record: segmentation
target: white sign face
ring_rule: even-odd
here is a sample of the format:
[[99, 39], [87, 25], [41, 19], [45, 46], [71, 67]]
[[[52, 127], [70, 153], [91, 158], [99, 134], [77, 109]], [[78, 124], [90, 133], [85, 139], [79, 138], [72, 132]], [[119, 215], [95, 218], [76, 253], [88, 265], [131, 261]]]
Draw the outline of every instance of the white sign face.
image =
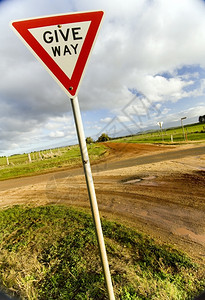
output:
[[86, 36], [91, 22], [87, 20], [87, 22], [76, 23], [51, 26], [36, 28], [29, 29], [29, 31], [39, 43], [46, 51], [52, 58], [65, 74], [71, 79], [73, 74], [74, 69], [80, 53]]

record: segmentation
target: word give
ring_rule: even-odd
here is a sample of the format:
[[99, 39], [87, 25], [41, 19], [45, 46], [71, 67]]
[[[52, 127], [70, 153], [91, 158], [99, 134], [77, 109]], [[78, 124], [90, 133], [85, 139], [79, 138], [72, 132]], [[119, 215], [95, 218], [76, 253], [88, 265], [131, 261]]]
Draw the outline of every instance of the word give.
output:
[[[75, 41], [82, 40], [83, 38], [80, 34], [81, 27], [67, 28], [64, 32], [61, 28], [61, 25], [58, 25], [59, 29], [57, 31], [56, 29], [52, 31], [48, 30], [43, 33], [43, 39], [45, 43], [50, 44], [57, 44], [59, 43], [60, 45], [51, 46], [52, 52], [54, 56], [54, 57], [59, 56], [65, 56], [66, 54], [73, 55], [79, 54], [77, 53], [79, 44]], [[70, 41], [73, 43], [68, 43], [66, 42]]]

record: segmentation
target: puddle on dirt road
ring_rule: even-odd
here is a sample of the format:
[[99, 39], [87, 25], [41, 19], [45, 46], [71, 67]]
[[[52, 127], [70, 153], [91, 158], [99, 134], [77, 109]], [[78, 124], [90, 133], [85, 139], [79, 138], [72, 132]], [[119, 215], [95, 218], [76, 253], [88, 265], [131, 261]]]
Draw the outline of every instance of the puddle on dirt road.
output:
[[136, 183], [141, 182], [142, 179], [138, 178], [136, 179], [134, 179], [124, 182], [124, 184], [132, 184]]
[[155, 181], [152, 180], [154, 180], [158, 177], [154, 176], [148, 176], [146, 177], [138, 178], [128, 179], [123, 181], [123, 184], [135, 184], [139, 185], [152, 186], [156, 186], [160, 185]]

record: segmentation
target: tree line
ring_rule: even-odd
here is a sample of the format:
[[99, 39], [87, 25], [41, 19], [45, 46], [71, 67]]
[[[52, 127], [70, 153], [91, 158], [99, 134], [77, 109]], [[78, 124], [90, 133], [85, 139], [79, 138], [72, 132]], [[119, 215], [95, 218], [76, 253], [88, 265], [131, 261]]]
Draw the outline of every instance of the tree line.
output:
[[[99, 136], [99, 137], [96, 142], [105, 142], [110, 140], [111, 138], [107, 135], [109, 134], [103, 133]], [[86, 143], [89, 144], [91, 144], [95, 142], [91, 137], [87, 137], [86, 139]]]

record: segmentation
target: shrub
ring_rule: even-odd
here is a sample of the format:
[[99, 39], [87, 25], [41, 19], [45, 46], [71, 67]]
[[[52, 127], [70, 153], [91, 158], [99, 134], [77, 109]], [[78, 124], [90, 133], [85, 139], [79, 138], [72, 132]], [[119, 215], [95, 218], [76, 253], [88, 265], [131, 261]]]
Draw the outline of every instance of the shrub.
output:
[[102, 133], [100, 137], [98, 138], [97, 142], [103, 142], [111, 140], [110, 139], [110, 138], [106, 133]]

